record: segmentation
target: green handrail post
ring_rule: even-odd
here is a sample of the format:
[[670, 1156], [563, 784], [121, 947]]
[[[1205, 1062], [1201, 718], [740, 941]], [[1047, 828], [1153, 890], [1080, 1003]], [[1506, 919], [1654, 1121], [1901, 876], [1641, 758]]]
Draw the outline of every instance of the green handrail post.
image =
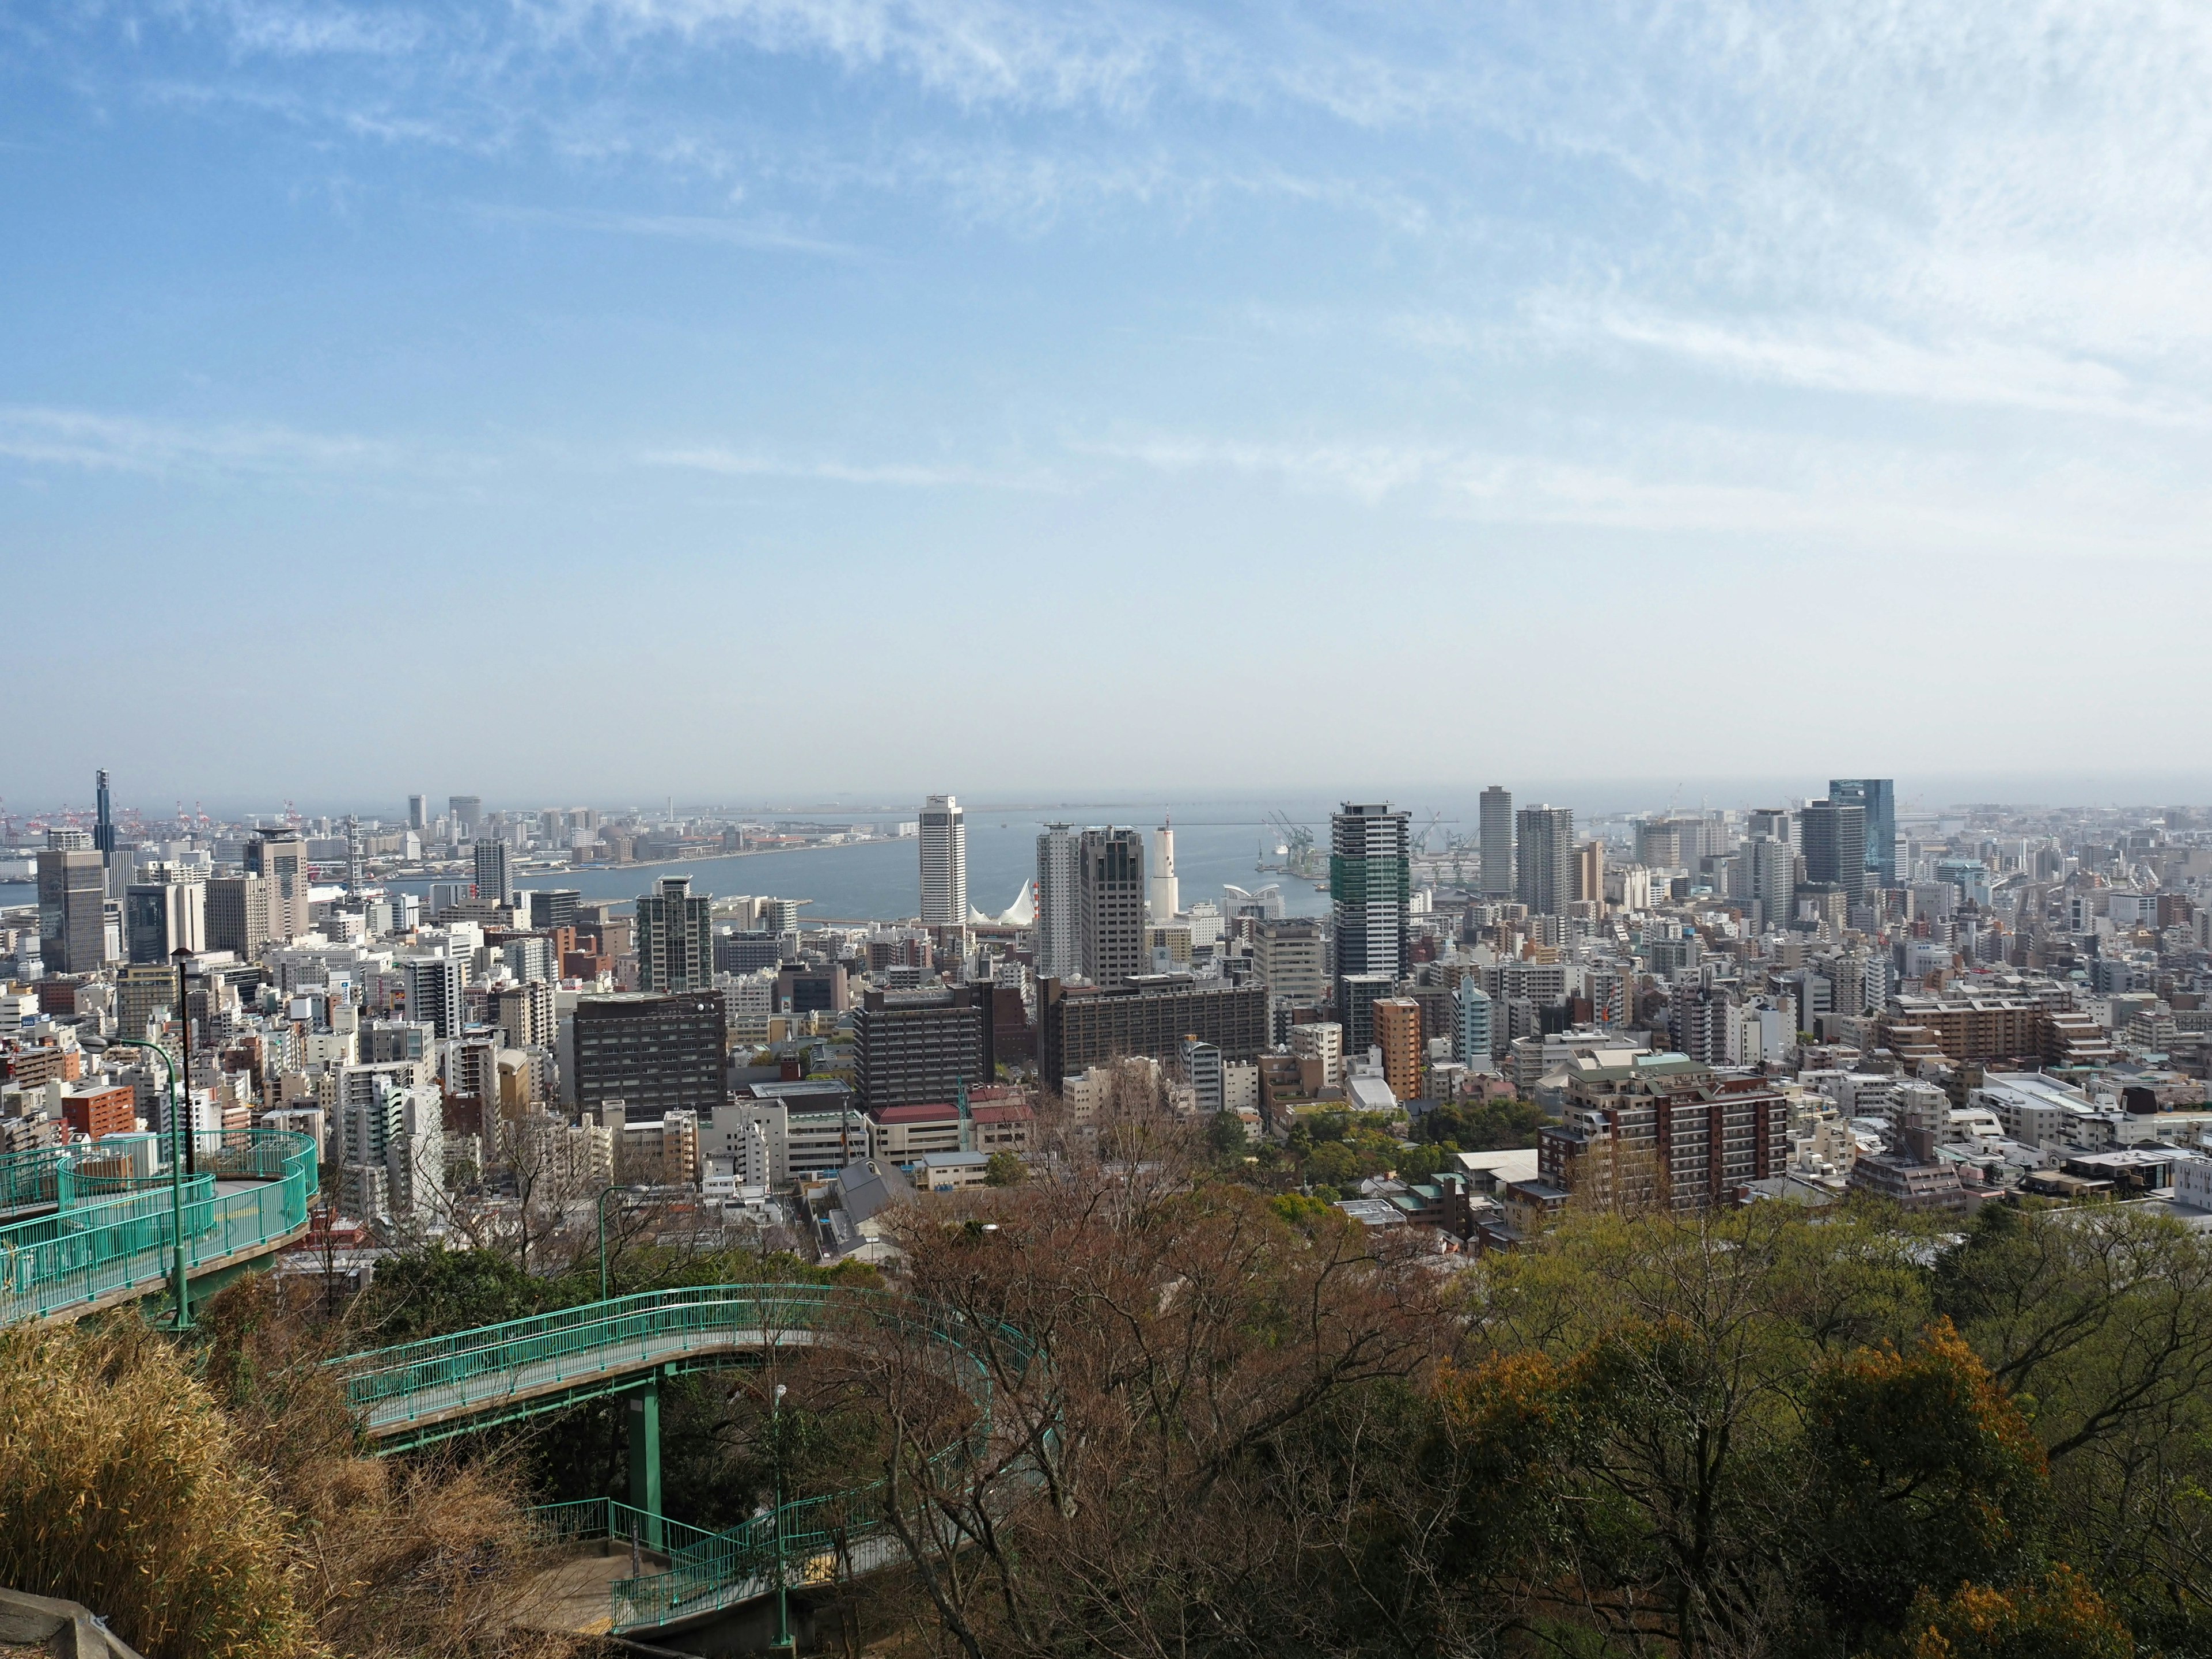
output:
[[630, 1507], [646, 1513], [647, 1547], [659, 1553], [665, 1542], [661, 1513], [662, 1491], [658, 1372], [656, 1369], [643, 1387], [627, 1396]]
[[178, 1096], [176, 1063], [163, 1048], [153, 1042], [120, 1037], [110, 1040], [115, 1045], [146, 1049], [161, 1060], [168, 1079], [173, 1273], [173, 1316], [172, 1328], [177, 1333], [189, 1332], [193, 1327], [190, 1309], [182, 1191], [184, 1129]]
[[779, 1381], [774, 1387], [771, 1418], [771, 1442], [774, 1481], [772, 1516], [772, 1550], [777, 1601], [777, 1634], [774, 1647], [777, 1650], [793, 1650], [788, 1616], [787, 1577], [784, 1559], [784, 1506], [781, 1413], [787, 1387]]

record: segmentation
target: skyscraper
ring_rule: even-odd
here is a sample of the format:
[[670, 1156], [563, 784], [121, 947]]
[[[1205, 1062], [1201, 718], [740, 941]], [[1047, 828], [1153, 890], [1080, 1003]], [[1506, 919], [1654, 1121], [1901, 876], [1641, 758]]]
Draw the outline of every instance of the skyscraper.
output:
[[244, 962], [256, 961], [270, 941], [271, 926], [269, 882], [260, 875], [217, 876], [209, 882], [206, 919], [208, 947], [211, 950], [233, 951]]
[[1895, 852], [1896, 828], [1893, 780], [1885, 779], [1831, 780], [1828, 796], [1832, 801], [1860, 805], [1865, 812], [1865, 860], [1869, 886], [1879, 890], [1899, 886]]
[[1603, 842], [1593, 839], [1582, 844], [1575, 853], [1573, 896], [1577, 900], [1601, 902], [1604, 897], [1605, 850]]
[[471, 795], [454, 795], [449, 797], [449, 811], [453, 820], [454, 838], [458, 841], [472, 840], [476, 837], [482, 817], [482, 801], [480, 797]]
[[1410, 866], [1409, 813], [1391, 809], [1389, 804], [1346, 804], [1332, 817], [1329, 878], [1335, 948], [1335, 975], [1340, 1010], [1344, 981], [1352, 975], [1384, 975], [1393, 982], [1404, 973], [1407, 959]]
[[1078, 839], [1070, 824], [1048, 823], [1036, 839], [1036, 890], [1035, 898], [1035, 974], [1039, 978], [1069, 978], [1080, 972], [1078, 877]]
[[1145, 859], [1141, 831], [1124, 827], [1092, 827], [1082, 831], [1077, 856], [1079, 972], [1101, 987], [1121, 986], [1146, 972]]
[[134, 883], [125, 888], [125, 913], [128, 960], [136, 965], [167, 963], [179, 948], [196, 952], [206, 949], [206, 885], [198, 881], [173, 879], [171, 868], [163, 868], [160, 880]]
[[1164, 823], [1154, 832], [1147, 902], [1151, 921], [1162, 925], [1173, 920], [1180, 909], [1178, 882], [1176, 874], [1173, 832], [1170, 821]]
[[82, 832], [49, 832], [49, 846], [37, 854], [37, 876], [42, 958], [49, 972], [82, 975], [98, 971], [106, 961], [106, 876], [100, 853], [88, 848], [67, 846], [68, 840], [82, 840]]
[[474, 842], [473, 855], [477, 897], [506, 904], [513, 896], [509, 848], [504, 841], [484, 837]]
[[713, 987], [712, 898], [690, 895], [689, 877], [667, 877], [657, 882], [653, 890], [641, 896], [636, 903], [635, 947], [638, 961], [637, 988], [643, 993], [678, 993], [710, 990]]
[[310, 874], [306, 842], [298, 831], [288, 827], [262, 828], [244, 849], [246, 872], [267, 879], [270, 933], [274, 942], [284, 943], [310, 932]]
[[1492, 1003], [1474, 973], [1469, 973], [1461, 980], [1456, 994], [1456, 1028], [1455, 1040], [1455, 1057], [1459, 1063], [1475, 1072], [1492, 1072], [1497, 1070], [1492, 1053]]
[[920, 815], [921, 921], [927, 927], [965, 927], [968, 918], [964, 815], [952, 795], [929, 796]]
[[410, 830], [420, 833], [428, 828], [427, 795], [416, 793], [408, 796], [408, 821]]
[[1502, 787], [1493, 785], [1482, 792], [1480, 800], [1480, 890], [1486, 896], [1504, 899], [1514, 894], [1514, 824], [1512, 795]]
[[1765, 832], [1751, 835], [1740, 847], [1737, 856], [1743, 872], [1742, 890], [1754, 908], [1754, 922], [1762, 928], [1786, 927], [1795, 915], [1796, 853], [1787, 840]]
[[1517, 845], [1516, 897], [1534, 915], [1563, 915], [1574, 890], [1574, 852], [1572, 814], [1571, 809], [1540, 805], [1521, 810], [1516, 815]]
[[93, 845], [101, 856], [104, 885], [112, 895], [114, 891], [117, 879], [114, 870], [115, 833], [112, 817], [108, 772], [102, 768], [96, 773], [96, 817]]
[[1808, 884], [1833, 886], [1842, 891], [1849, 905], [1863, 902], [1868, 884], [1866, 808], [1858, 802], [1829, 799], [1808, 803], [1800, 817], [1801, 840]]

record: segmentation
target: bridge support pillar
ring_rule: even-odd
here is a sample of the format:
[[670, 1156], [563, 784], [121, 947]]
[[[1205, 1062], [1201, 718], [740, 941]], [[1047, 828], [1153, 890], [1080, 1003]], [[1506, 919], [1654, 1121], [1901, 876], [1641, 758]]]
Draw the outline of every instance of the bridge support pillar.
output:
[[627, 1397], [627, 1433], [629, 1460], [629, 1504], [647, 1513], [643, 1546], [657, 1552], [664, 1547], [662, 1520], [662, 1476], [658, 1375]]

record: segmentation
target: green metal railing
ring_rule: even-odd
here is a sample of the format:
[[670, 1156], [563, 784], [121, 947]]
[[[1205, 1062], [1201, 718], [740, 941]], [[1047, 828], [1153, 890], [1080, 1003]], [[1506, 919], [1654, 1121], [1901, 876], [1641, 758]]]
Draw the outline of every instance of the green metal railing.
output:
[[64, 1148], [47, 1146], [0, 1156], [0, 1213], [52, 1204], [58, 1202], [58, 1166], [66, 1154]]
[[[977, 1408], [970, 1432], [934, 1454], [933, 1464], [968, 1457], [990, 1432], [991, 1385], [987, 1349], [1024, 1368], [1034, 1356], [1028, 1341], [1006, 1326], [976, 1327], [957, 1316], [878, 1292], [810, 1285], [712, 1285], [638, 1294], [354, 1356], [340, 1362], [348, 1398], [371, 1436], [420, 1439], [420, 1425], [465, 1425], [565, 1408], [583, 1388], [677, 1364], [816, 1342], [856, 1342], [877, 1335], [921, 1336]], [[536, 1512], [549, 1538], [657, 1538], [669, 1565], [612, 1585], [612, 1629], [649, 1628], [745, 1601], [786, 1585], [871, 1571], [897, 1559], [900, 1547], [880, 1484], [792, 1501], [714, 1534], [609, 1498], [555, 1505]]]
[[[51, 1212], [0, 1227], [0, 1326], [46, 1316], [125, 1291], [159, 1289], [172, 1267], [175, 1220], [167, 1177], [118, 1180], [102, 1171], [80, 1187], [112, 1182], [129, 1189], [64, 1205]], [[188, 1268], [270, 1244], [304, 1225], [317, 1183], [315, 1150], [311, 1138], [286, 1131], [204, 1132], [195, 1139], [195, 1175], [184, 1183], [184, 1238]], [[41, 1149], [55, 1155], [43, 1166], [26, 1162], [0, 1175], [19, 1194], [46, 1182], [45, 1202], [58, 1204], [73, 1186], [68, 1166], [73, 1156], [104, 1159], [94, 1142], [87, 1148]]]

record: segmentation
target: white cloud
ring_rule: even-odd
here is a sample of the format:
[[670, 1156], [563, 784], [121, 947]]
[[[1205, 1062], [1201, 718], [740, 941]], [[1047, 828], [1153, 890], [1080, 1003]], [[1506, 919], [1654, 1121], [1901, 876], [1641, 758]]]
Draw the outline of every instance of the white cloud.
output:
[[0, 455], [33, 465], [160, 475], [199, 473], [258, 474], [337, 473], [397, 466], [407, 458], [401, 447], [377, 440], [313, 433], [264, 423], [188, 424], [48, 407], [0, 405]]
[[962, 465], [900, 462], [858, 463], [828, 458], [794, 458], [708, 446], [647, 451], [638, 458], [643, 465], [703, 471], [727, 477], [785, 478], [827, 483], [911, 488], [974, 487], [988, 489], [1035, 490], [1058, 487], [1049, 473], [1030, 469], [994, 470]]
[[485, 221], [578, 230], [590, 233], [710, 243], [762, 251], [793, 252], [838, 258], [860, 258], [865, 251], [848, 244], [806, 236], [759, 223], [698, 215], [631, 213], [580, 209], [549, 209], [524, 205], [478, 203], [467, 204], [467, 210]]

